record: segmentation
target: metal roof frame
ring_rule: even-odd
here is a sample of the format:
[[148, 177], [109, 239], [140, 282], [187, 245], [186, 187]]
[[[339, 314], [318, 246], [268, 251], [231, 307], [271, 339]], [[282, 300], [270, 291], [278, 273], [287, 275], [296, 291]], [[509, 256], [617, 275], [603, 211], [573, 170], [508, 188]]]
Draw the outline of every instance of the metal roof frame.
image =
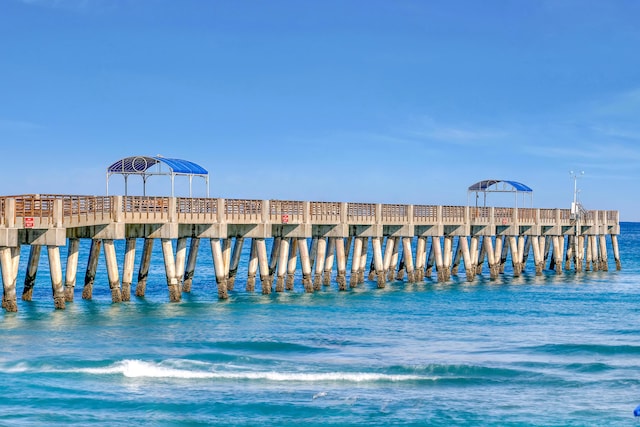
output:
[[128, 177], [131, 175], [137, 175], [142, 177], [143, 183], [143, 195], [146, 195], [146, 181], [150, 176], [159, 175], [171, 176], [171, 197], [174, 197], [174, 181], [176, 176], [187, 176], [189, 179], [189, 197], [192, 197], [192, 181], [193, 177], [201, 177], [205, 179], [207, 197], [209, 197], [209, 180], [208, 171], [199, 165], [193, 162], [181, 159], [168, 158], [158, 155], [156, 156], [133, 156], [124, 158], [117, 161], [112, 164], [107, 168], [106, 183], [106, 193], [109, 194], [109, 181], [111, 176], [115, 174], [123, 175], [125, 183], [125, 196], [128, 195]]
[[533, 189], [522, 183], [511, 180], [506, 180], [486, 179], [478, 182], [468, 187], [468, 206], [469, 204], [469, 198], [472, 193], [475, 193], [476, 207], [478, 207], [479, 194], [483, 193], [483, 206], [486, 207], [487, 193], [514, 193], [515, 203], [515, 207], [518, 208], [518, 195], [522, 195], [523, 201], [526, 195], [528, 194], [531, 207], [533, 203]]

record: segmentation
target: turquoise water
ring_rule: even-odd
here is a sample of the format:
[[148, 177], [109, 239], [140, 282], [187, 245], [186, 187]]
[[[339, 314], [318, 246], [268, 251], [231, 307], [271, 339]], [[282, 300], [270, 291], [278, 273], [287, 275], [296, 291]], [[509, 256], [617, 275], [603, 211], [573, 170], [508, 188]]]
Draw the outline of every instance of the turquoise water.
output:
[[[466, 283], [464, 273], [444, 284], [435, 283], [435, 275], [420, 284], [392, 283], [380, 291], [372, 281], [346, 292], [338, 292], [335, 284], [312, 295], [304, 293], [299, 279], [294, 292], [266, 295], [244, 292], [245, 264], [228, 301], [218, 301], [210, 253], [203, 241], [191, 294], [184, 294], [181, 303], [169, 303], [160, 249], [157, 243], [145, 299], [112, 305], [102, 256], [92, 302], [80, 299], [87, 246], [81, 252], [76, 299], [63, 311], [54, 310], [44, 250], [32, 303], [19, 302], [19, 313], [0, 313], [0, 426], [94, 425], [127, 426], [283, 425], [582, 426], [638, 425], [632, 411], [640, 401], [640, 224], [624, 223], [620, 240], [623, 270], [616, 273], [610, 250], [610, 272], [534, 275], [531, 264], [522, 276], [514, 279], [508, 271], [497, 280], [488, 280], [488, 269], [472, 283]], [[21, 285], [28, 254], [25, 247], [21, 259]]]

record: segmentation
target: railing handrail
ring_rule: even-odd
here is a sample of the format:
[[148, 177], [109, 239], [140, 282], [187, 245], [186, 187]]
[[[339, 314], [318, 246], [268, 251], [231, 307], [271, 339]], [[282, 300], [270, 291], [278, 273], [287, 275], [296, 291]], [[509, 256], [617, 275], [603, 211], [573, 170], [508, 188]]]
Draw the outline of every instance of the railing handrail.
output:
[[[202, 221], [213, 221], [221, 215], [225, 221], [246, 221], [250, 222], [279, 221], [285, 216], [296, 224], [305, 221], [324, 223], [336, 223], [343, 219], [350, 223], [411, 223], [422, 224], [440, 221], [449, 224], [463, 223], [469, 220], [477, 224], [493, 222], [497, 224], [511, 224], [515, 221], [543, 225], [553, 225], [559, 222], [569, 224], [576, 219], [570, 209], [544, 208], [485, 207], [436, 205], [380, 204], [375, 203], [316, 201], [309, 202], [289, 200], [226, 199], [210, 198], [176, 197], [174, 213], [183, 218], [187, 215], [199, 215]], [[56, 203], [62, 203], [62, 225], [94, 220], [104, 221], [112, 217], [117, 209], [127, 215], [154, 217], [170, 214], [172, 209], [171, 196], [102, 196], [47, 194], [23, 194], [25, 195], [0, 196], [0, 226], [6, 226], [10, 219], [6, 217], [7, 200], [13, 199], [13, 224], [19, 218], [30, 217], [38, 219], [39, 224], [51, 225], [54, 221]], [[579, 217], [587, 225], [617, 225], [619, 220], [619, 210], [590, 210], [581, 213]], [[114, 198], [119, 198], [121, 202], [115, 203]]]

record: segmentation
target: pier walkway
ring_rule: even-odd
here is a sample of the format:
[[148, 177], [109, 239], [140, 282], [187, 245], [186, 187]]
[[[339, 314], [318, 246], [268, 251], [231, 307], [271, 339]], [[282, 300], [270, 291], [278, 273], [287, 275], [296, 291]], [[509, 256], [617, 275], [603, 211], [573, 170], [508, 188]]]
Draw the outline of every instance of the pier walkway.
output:
[[[2, 305], [8, 311], [17, 311], [16, 285], [21, 245], [30, 245], [30, 251], [22, 299], [30, 301], [41, 249], [47, 247], [55, 308], [65, 308], [65, 301], [73, 301], [78, 265], [79, 239], [92, 239], [82, 297], [91, 299], [99, 255], [103, 247], [113, 302], [129, 300], [133, 278], [137, 239], [144, 239], [136, 286], [136, 295], [144, 296], [154, 238], [161, 241], [170, 302], [179, 301], [183, 292], [190, 292], [200, 239], [210, 240], [219, 298], [225, 299], [233, 288], [245, 238], [251, 246], [246, 290], [253, 291], [259, 274], [263, 293], [277, 291], [291, 290], [297, 269], [301, 270], [305, 291], [312, 292], [335, 281], [340, 290], [347, 290], [347, 267], [350, 267], [349, 285], [353, 287], [363, 282], [365, 273], [381, 287], [389, 280], [421, 281], [435, 269], [438, 281], [448, 281], [462, 263], [468, 280], [472, 282], [487, 261], [491, 278], [503, 272], [506, 261], [510, 257], [514, 275], [521, 274], [529, 254], [533, 253], [536, 273], [541, 274], [547, 263], [559, 274], [573, 267], [576, 271], [608, 269], [606, 235], [610, 237], [616, 268], [620, 268], [617, 237], [620, 232], [618, 211], [592, 209], [574, 217], [569, 209], [512, 208], [299, 201], [169, 197], [46, 195], [0, 196], [0, 262], [4, 292]], [[114, 240], [126, 240], [122, 277], [117, 261]], [[66, 268], [64, 278], [59, 248], [67, 246]], [[271, 253], [267, 253], [266, 239], [272, 239]]]

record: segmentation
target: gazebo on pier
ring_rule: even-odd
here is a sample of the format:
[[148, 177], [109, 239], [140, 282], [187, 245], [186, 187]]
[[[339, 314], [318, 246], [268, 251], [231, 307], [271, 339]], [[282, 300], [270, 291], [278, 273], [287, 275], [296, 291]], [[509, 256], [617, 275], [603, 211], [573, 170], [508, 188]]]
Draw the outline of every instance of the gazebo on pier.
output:
[[186, 176], [189, 180], [189, 197], [192, 197], [192, 185], [193, 177], [200, 177], [204, 179], [206, 184], [206, 197], [209, 197], [209, 180], [208, 171], [201, 166], [193, 162], [185, 160], [172, 158], [168, 158], [159, 155], [155, 156], [137, 156], [127, 157], [119, 160], [110, 165], [107, 169], [106, 180], [106, 194], [109, 195], [109, 180], [113, 174], [123, 175], [125, 186], [125, 196], [128, 195], [128, 177], [132, 175], [141, 177], [143, 182], [143, 195], [146, 195], [146, 184], [149, 177], [157, 175], [170, 176], [171, 182], [171, 197], [174, 197], [175, 187], [175, 178], [178, 176]]
[[487, 179], [478, 182], [468, 187], [468, 198], [467, 205], [470, 206], [469, 199], [474, 192], [475, 194], [475, 208], [479, 207], [479, 199], [481, 194], [483, 199], [482, 206], [486, 208], [487, 202], [487, 193], [513, 193], [515, 202], [514, 207], [518, 208], [518, 196], [522, 196], [522, 204], [525, 204], [526, 198], [528, 196], [530, 208], [532, 207], [533, 201], [533, 190], [528, 186], [519, 182], [511, 180], [504, 180]]

